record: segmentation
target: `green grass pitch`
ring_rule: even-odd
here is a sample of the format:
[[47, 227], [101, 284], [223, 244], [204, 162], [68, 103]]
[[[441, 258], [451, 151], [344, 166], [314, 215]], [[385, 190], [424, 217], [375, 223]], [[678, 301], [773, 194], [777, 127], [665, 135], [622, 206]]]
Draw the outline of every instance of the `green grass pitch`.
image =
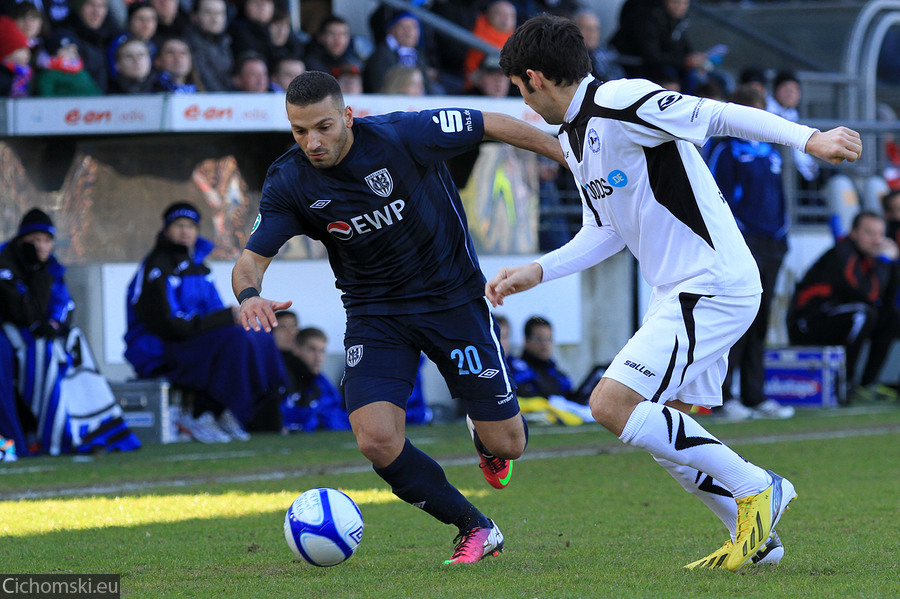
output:
[[[677, 485], [646, 453], [631, 450], [597, 425], [575, 427], [534, 427], [526, 456], [516, 464], [512, 486], [499, 492], [484, 483], [464, 423], [409, 429], [411, 441], [443, 464], [450, 480], [500, 526], [507, 540], [504, 554], [468, 567], [446, 567], [455, 531], [395, 498], [358, 452], [349, 432], [283, 436], [257, 435], [247, 443], [207, 446], [196, 444], [152, 445], [132, 454], [25, 459], [0, 466], [0, 573], [120, 573], [123, 597], [246, 597], [424, 598], [761, 597], [900, 597], [900, 409], [893, 403], [832, 410], [802, 411], [793, 420], [723, 423], [700, 417], [705, 426], [748, 459], [790, 478], [800, 494], [778, 527], [787, 552], [781, 566], [749, 568], [745, 575], [719, 571], [688, 572], [681, 567], [720, 546], [728, 534], [715, 517]], [[282, 538], [284, 511], [300, 491], [319, 486], [339, 487], [359, 504], [366, 524], [361, 548], [347, 563], [331, 568], [314, 568], [296, 560]]]

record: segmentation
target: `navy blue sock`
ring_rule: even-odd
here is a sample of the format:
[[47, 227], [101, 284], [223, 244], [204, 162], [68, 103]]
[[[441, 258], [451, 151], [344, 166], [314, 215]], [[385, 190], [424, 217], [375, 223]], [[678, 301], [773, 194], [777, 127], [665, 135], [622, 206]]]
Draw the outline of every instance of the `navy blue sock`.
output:
[[431, 458], [416, 448], [407, 440], [399, 456], [390, 464], [383, 468], [373, 468], [376, 473], [390, 485], [394, 494], [404, 501], [422, 509], [433, 517], [446, 524], [455, 524], [461, 520], [478, 520], [479, 515], [485, 526], [489, 526], [487, 519], [454, 487], [448, 482], [440, 465]]
[[[477, 450], [483, 455], [487, 457], [493, 457], [493, 454], [490, 453], [479, 438], [477, 431], [473, 431], [473, 439]], [[521, 415], [526, 440], [525, 444], [527, 449], [529, 437], [529, 429], [527, 421], [524, 417], [524, 415]]]

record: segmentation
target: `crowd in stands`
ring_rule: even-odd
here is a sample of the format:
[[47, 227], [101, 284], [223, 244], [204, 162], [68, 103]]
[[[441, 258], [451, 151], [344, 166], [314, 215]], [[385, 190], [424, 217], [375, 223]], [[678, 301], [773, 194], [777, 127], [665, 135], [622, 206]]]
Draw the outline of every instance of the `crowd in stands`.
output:
[[[476, 86], [473, 78], [486, 54], [440, 35], [412, 13], [381, 5], [370, 16], [371, 35], [353, 35], [346, 19], [332, 14], [309, 26], [310, 32], [294, 29], [285, 0], [4, 0], [0, 2], [0, 97], [52, 97], [165, 92], [176, 93], [237, 91], [250, 92], [283, 91], [292, 78], [307, 69], [328, 72], [337, 78], [348, 77], [347, 93], [351, 93], [461, 94], [471, 92]], [[438, 3], [433, 10], [438, 15], [448, 17], [499, 50], [516, 25], [544, 10], [570, 16], [579, 9], [575, 0], [489, 0], [485, 2]]]

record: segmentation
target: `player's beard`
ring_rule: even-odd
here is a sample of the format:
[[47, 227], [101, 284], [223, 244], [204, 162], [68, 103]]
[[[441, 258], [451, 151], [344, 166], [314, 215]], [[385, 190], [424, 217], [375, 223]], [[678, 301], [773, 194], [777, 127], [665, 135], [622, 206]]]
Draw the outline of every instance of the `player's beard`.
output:
[[350, 128], [343, 127], [340, 134], [326, 151], [323, 157], [315, 160], [308, 155], [309, 160], [314, 167], [321, 169], [331, 168], [338, 164], [346, 152], [350, 134]]

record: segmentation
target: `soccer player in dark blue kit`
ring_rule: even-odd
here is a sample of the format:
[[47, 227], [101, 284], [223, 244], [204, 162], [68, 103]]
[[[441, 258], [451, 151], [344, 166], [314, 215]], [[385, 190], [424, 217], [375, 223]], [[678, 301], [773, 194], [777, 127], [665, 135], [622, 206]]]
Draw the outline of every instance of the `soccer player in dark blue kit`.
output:
[[454, 551], [447, 564], [472, 563], [503, 550], [503, 536], [498, 527], [449, 483], [441, 467], [405, 438], [405, 410], [422, 350], [436, 363], [453, 394], [464, 403], [484, 476], [493, 487], [502, 488], [510, 481], [512, 461], [525, 451], [527, 432], [499, 341], [499, 331], [483, 293], [485, 283], [468, 230], [462, 202], [442, 160], [468, 150], [486, 137], [503, 141], [563, 161], [557, 140], [510, 116], [465, 109], [443, 109], [354, 119], [334, 77], [313, 70], [295, 78], [286, 93], [286, 107], [296, 145], [271, 165], [263, 187], [259, 218], [233, 273], [233, 289], [241, 305], [241, 319], [245, 329], [268, 330], [277, 325], [274, 313], [291, 304], [260, 297], [263, 275], [280, 246], [295, 235], [304, 234], [325, 244], [346, 312], [344, 391], [349, 417], [360, 450], [398, 497], [459, 530]]

